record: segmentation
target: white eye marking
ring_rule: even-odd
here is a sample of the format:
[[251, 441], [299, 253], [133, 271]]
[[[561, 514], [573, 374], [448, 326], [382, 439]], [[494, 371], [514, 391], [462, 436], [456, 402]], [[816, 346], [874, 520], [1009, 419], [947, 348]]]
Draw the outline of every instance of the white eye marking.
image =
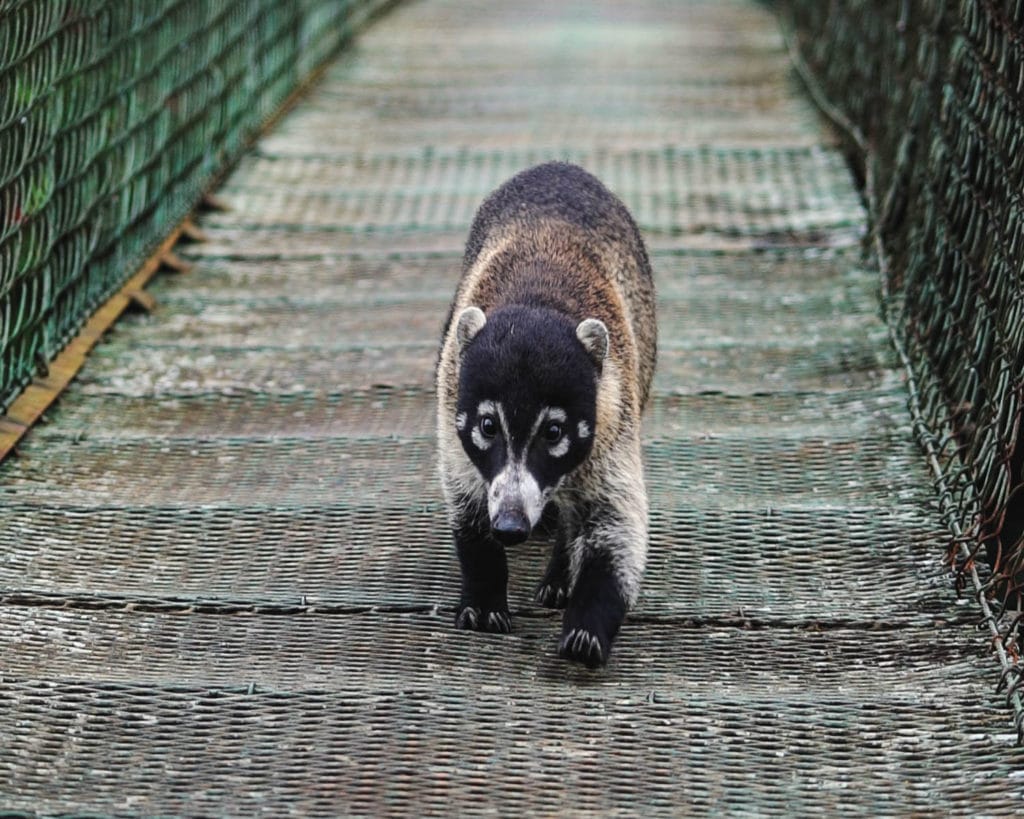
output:
[[[480, 402], [477, 409], [477, 419], [488, 416], [494, 417], [496, 413], [501, 423], [503, 433], [508, 439], [507, 428], [500, 402], [486, 400]], [[471, 439], [475, 446], [482, 451], [488, 451], [494, 442], [494, 437], [485, 436], [478, 421], [471, 430]]]
[[556, 425], [560, 427], [567, 422], [568, 416], [564, 409], [556, 407], [544, 407], [539, 413], [533, 425], [530, 435], [530, 446], [540, 431], [545, 437], [549, 454], [553, 457], [558, 458], [564, 456], [569, 450], [571, 443], [564, 433], [556, 440], [552, 442], [546, 438], [547, 434], [547, 425]]
[[489, 439], [484, 437], [478, 425], [473, 427], [471, 434], [471, 441], [482, 451], [487, 451], [493, 443], [493, 438]]
[[577, 430], [579, 438], [584, 439], [590, 437], [591, 433], [589, 426], [586, 421], [581, 420], [578, 424]]
[[477, 416], [488, 415], [492, 415], [496, 414], [495, 403], [489, 400], [485, 400], [480, 402], [477, 409]]
[[457, 430], [464, 431], [467, 421], [467, 413], [463, 411], [464, 412], [459, 412], [456, 416], [455, 423]]
[[[569, 417], [564, 409], [556, 407], [545, 407], [540, 410], [531, 430], [528, 446], [532, 446], [534, 440], [544, 425], [551, 424], [564, 425]], [[554, 442], [547, 441], [549, 454], [553, 457], [562, 457], [567, 453], [571, 443], [564, 434]], [[546, 427], [544, 432], [546, 436]]]
[[570, 443], [568, 436], [563, 435], [554, 446], [549, 447], [549, 453], [552, 457], [559, 458], [565, 455], [569, 451]]
[[567, 419], [567, 415], [564, 409], [558, 408], [543, 407], [540, 411], [532, 427], [528, 444], [532, 442], [543, 425], [548, 422], [554, 422], [564, 424]]

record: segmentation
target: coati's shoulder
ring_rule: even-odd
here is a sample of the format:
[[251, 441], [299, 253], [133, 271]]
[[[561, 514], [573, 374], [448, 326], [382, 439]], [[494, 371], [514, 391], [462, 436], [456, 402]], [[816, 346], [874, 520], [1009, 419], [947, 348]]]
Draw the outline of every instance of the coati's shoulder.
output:
[[[638, 229], [627, 208], [600, 180], [579, 166], [564, 162], [548, 162], [523, 171], [510, 179], [488, 196], [476, 214], [467, 242], [463, 264], [464, 270], [469, 269], [478, 258], [489, 236], [496, 231], [505, 231], [511, 223], [554, 221], [574, 226], [594, 237], [606, 241], [623, 243], [647, 261], [646, 251]], [[646, 265], [646, 274], [650, 275], [650, 267]]]

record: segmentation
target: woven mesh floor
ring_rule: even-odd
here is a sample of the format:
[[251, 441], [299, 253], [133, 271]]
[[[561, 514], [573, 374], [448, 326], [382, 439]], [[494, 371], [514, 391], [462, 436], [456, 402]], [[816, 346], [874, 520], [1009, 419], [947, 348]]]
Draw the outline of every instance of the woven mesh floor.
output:
[[[913, 442], [902, 379], [878, 316], [876, 274], [860, 265], [864, 215], [840, 156], [791, 82], [776, 24], [762, 5], [735, 0], [553, 3], [428, 0], [403, 6], [368, 31], [305, 102], [227, 179], [222, 194], [234, 209], [203, 217], [209, 242], [178, 247], [196, 270], [157, 281], [158, 311], [121, 321], [59, 404], [0, 470], [0, 808], [47, 813], [277, 815], [623, 812], [1005, 813], [1021, 808], [1023, 756], [1008, 713], [992, 691], [993, 667], [972, 606], [957, 599], [942, 561], [947, 543], [924, 464]], [[549, 157], [571, 158], [598, 173], [631, 205], [649, 240], [660, 293], [661, 359], [644, 434], [651, 507], [651, 557], [643, 594], [603, 672], [568, 668], [554, 656], [559, 619], [530, 603], [546, 547], [531, 541], [512, 555], [512, 636], [459, 634], [450, 626], [458, 578], [433, 469], [431, 369], [470, 217], [484, 193], [519, 168]]]

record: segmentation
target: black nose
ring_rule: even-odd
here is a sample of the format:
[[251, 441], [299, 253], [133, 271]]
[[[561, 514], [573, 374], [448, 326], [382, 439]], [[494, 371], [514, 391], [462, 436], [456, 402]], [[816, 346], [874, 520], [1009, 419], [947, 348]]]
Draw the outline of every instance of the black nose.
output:
[[492, 533], [499, 542], [505, 545], [513, 545], [525, 541], [530, 533], [530, 526], [526, 517], [521, 511], [501, 511], [498, 516], [492, 523]]

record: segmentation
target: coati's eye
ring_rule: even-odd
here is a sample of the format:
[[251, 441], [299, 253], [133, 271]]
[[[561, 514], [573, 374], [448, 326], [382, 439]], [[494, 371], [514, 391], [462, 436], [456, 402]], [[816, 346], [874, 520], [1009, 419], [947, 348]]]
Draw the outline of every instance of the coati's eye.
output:
[[544, 433], [545, 440], [550, 444], [557, 443], [562, 437], [563, 433], [563, 429], [561, 424], [557, 422], [551, 422], [546, 426]]
[[493, 416], [489, 415], [483, 415], [479, 420], [478, 424], [481, 434], [486, 438], [493, 438], [497, 432], [497, 424]]

